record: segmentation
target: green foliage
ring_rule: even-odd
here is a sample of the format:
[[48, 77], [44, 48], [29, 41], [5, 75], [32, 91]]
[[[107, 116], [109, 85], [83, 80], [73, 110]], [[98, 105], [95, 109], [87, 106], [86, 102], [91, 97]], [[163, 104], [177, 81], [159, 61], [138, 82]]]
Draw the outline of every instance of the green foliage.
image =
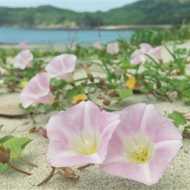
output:
[[[173, 59], [165, 64], [162, 59], [157, 60], [145, 54], [146, 61], [142, 64], [137, 65], [131, 64], [131, 55], [138, 47], [140, 41], [149, 42], [148, 36], [146, 41], [142, 40], [144, 37], [138, 39], [133, 43], [127, 42], [121, 38], [118, 42], [120, 46], [120, 52], [115, 55], [111, 55], [106, 52], [105, 44], [103, 45], [101, 50], [92, 47], [79, 45], [74, 49], [66, 49], [64, 53], [71, 53], [76, 55], [79, 61], [76, 68], [77, 72], [82, 72], [82, 77], [78, 80], [71, 79], [65, 80], [55, 79], [51, 79], [50, 84], [51, 90], [55, 98], [53, 105], [44, 105], [40, 104], [31, 106], [31, 109], [28, 109], [29, 113], [33, 113], [33, 111], [39, 113], [49, 112], [51, 110], [62, 110], [70, 106], [73, 101], [73, 97], [84, 93], [91, 100], [98, 99], [97, 94], [101, 94], [102, 101], [103, 99], [109, 100], [111, 96], [114, 97], [110, 104], [122, 104], [122, 101], [134, 94], [139, 94], [154, 95], [158, 100], [171, 101], [180, 100], [186, 103], [190, 104], [190, 93], [189, 89], [190, 83], [190, 76], [186, 73], [190, 52], [186, 49], [178, 48], [167, 43], [170, 48], [166, 48]], [[48, 62], [47, 60], [51, 60], [53, 57], [63, 53], [52, 49], [53, 50], [44, 50], [34, 49], [32, 52], [34, 56], [32, 67], [24, 70], [15, 69], [11, 64], [0, 63], [2, 67], [6, 69], [7, 72], [3, 75], [3, 83], [1, 86], [11, 91], [21, 91], [26, 83], [39, 72], [43, 71]], [[18, 51], [10, 49], [0, 49], [0, 53], [5, 61], [8, 57], [13, 58]], [[133, 90], [129, 90], [126, 86], [129, 75], [135, 78], [136, 82]], [[93, 73], [93, 69], [102, 72], [102, 77], [97, 76]], [[162, 40], [150, 41], [158, 45]], [[109, 94], [110, 91], [115, 91], [114, 95]], [[168, 38], [163, 38], [165, 42]], [[178, 31], [179, 35], [182, 32]], [[159, 34], [159, 31], [155, 32]]]
[[6, 136], [1, 138], [0, 139], [0, 144], [4, 144], [5, 142], [13, 138], [13, 136]]
[[168, 116], [179, 129], [183, 134], [183, 136], [189, 138], [190, 131], [189, 118], [185, 116], [187, 115], [185, 113], [177, 112], [179, 111], [175, 111], [169, 114], [168, 115]]
[[22, 152], [27, 145], [31, 142], [31, 140], [25, 137], [13, 137], [9, 139], [4, 142], [3, 145], [5, 148], [9, 149], [11, 154], [10, 158], [11, 160], [15, 160], [19, 158], [20, 157]]
[[36, 8], [8, 8], [0, 7], [0, 25], [9, 25], [27, 27], [54, 27], [58, 26], [67, 27], [74, 27], [78, 26], [83, 27], [96, 27], [102, 25], [123, 25], [148, 24], [146, 25], [155, 24], [181, 24], [185, 22], [189, 22], [190, 18], [189, 12], [190, 12], [190, 1], [172, 0], [141, 0], [122, 7], [103, 12], [100, 11], [91, 13], [87, 12], [80, 12], [80, 13], [64, 9], [57, 8], [50, 6], [43, 6]]
[[1, 156], [0, 160], [5, 160], [2, 158], [6, 158], [6, 161], [2, 163], [0, 163], [0, 172], [5, 172], [9, 167], [9, 162], [11, 161], [18, 160], [21, 156], [22, 152], [25, 148], [31, 141], [31, 140], [25, 137], [18, 137], [10, 136], [6, 136], [1, 138], [0, 139], [0, 146], [2, 147], [1, 150]]
[[131, 39], [131, 43], [137, 45], [141, 43], [149, 43], [153, 45], [160, 45], [164, 43], [164, 42], [173, 41], [181, 41], [190, 39], [190, 27], [188, 26], [183, 26], [183, 25], [179, 27], [175, 27], [168, 29], [146, 29], [138, 30], [132, 35]]
[[184, 114], [183, 114], [179, 112], [175, 111], [173, 112], [168, 115], [170, 119], [172, 119], [176, 126], [184, 125], [188, 122], [187, 121], [185, 117]]
[[129, 89], [118, 89], [117, 91], [119, 95], [120, 98], [123, 99], [127, 98], [128, 97], [133, 95], [133, 91]]
[[84, 88], [82, 86], [78, 86], [76, 87], [71, 89], [67, 91], [66, 96], [68, 99], [68, 100], [72, 101], [72, 99], [75, 95], [76, 96], [80, 94], [84, 94]]
[[2, 173], [8, 170], [9, 166], [6, 164], [4, 164], [0, 163], [0, 173]]

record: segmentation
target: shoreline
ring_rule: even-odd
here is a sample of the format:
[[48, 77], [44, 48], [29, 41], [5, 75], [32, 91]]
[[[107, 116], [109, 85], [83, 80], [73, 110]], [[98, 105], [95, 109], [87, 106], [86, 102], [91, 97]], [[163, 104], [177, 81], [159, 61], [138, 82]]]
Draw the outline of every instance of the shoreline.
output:
[[91, 27], [93, 28], [87, 27], [82, 27], [70, 28], [62, 26], [42, 26], [26, 27], [22, 26], [6, 25], [0, 25], [0, 28], [11, 28], [27, 30], [46, 30], [51, 31], [55, 30], [66, 31], [113, 31], [132, 30], [149, 29], [169, 29], [173, 27], [173, 25], [165, 24], [167, 25], [109, 25], [97, 27]]

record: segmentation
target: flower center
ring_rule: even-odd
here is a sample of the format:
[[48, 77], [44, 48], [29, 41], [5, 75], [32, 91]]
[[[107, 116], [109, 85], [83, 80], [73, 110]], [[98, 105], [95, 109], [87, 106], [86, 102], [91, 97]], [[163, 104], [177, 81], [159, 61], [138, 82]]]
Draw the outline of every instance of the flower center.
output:
[[151, 154], [151, 149], [150, 151], [149, 147], [143, 146], [139, 146], [138, 148], [129, 154], [129, 160], [135, 163], [139, 163], [140, 164], [145, 163], [150, 160]]
[[83, 155], [91, 155], [96, 153], [97, 152], [98, 144], [96, 141], [96, 138], [91, 136], [81, 135], [81, 136], [76, 138], [73, 144], [73, 147], [75, 151]]
[[140, 134], [127, 138], [127, 139], [124, 143], [124, 148], [125, 156], [129, 162], [135, 163], [136, 164], [142, 164], [146, 163], [151, 159], [153, 152], [153, 145], [151, 141], [144, 135]]
[[85, 139], [82, 145], [78, 147], [78, 151], [82, 154], [86, 155], [90, 155], [96, 153], [97, 149], [97, 145], [93, 142], [88, 141], [90, 140]]

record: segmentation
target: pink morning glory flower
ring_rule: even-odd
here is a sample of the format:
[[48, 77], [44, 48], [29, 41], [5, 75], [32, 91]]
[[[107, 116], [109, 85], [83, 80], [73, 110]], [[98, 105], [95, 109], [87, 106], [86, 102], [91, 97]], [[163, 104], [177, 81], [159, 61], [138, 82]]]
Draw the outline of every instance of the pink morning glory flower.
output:
[[57, 77], [61, 79], [67, 79], [72, 73], [75, 69], [76, 64], [77, 60], [77, 57], [75, 55], [69, 54], [63, 54], [58, 56], [57, 56], [46, 66], [46, 70], [51, 77]]
[[132, 64], [136, 64], [136, 65], [144, 63], [146, 60], [150, 59], [151, 56], [155, 61], [158, 61], [162, 59], [161, 54], [161, 47], [155, 47], [155, 48], [151, 46], [152, 45], [146, 43], [142, 43], [140, 46], [140, 49], [135, 50], [132, 54], [131, 57], [131, 62]]
[[120, 50], [119, 45], [117, 42], [112, 42], [114, 43], [109, 43], [107, 46], [107, 53], [111, 54], [112, 55], [118, 54]]
[[136, 105], [130, 106], [120, 112], [120, 117], [121, 121], [119, 125], [115, 131], [110, 142], [106, 159], [101, 167], [104, 171], [110, 174], [137, 181], [143, 183], [147, 185], [151, 185], [157, 183], [163, 174], [170, 163], [176, 155], [182, 145], [182, 136], [178, 130], [169, 120], [164, 117], [155, 109], [153, 105], [138, 104]]
[[162, 50], [160, 46], [159, 46], [157, 47], [156, 47], [150, 50], [149, 52], [150, 56], [152, 56], [154, 59], [160, 61], [158, 60], [162, 60], [162, 52], [161, 54]]
[[99, 164], [103, 162], [106, 156], [107, 152], [107, 148], [110, 140], [115, 129], [119, 122], [119, 115], [117, 114], [107, 112], [102, 110], [93, 103], [89, 101], [85, 102], [82, 102], [70, 108], [66, 111], [60, 112], [52, 117], [49, 122], [47, 126], [47, 133], [49, 140], [48, 160], [51, 165], [55, 167], [64, 167], [83, 166], [87, 164]]
[[33, 56], [30, 50], [28, 49], [23, 49], [16, 57], [13, 65], [15, 66], [13, 67], [23, 70], [29, 67], [31, 67], [32, 62], [33, 60]]
[[145, 62], [147, 57], [146, 56], [142, 51], [138, 49], [137, 51], [136, 49], [134, 53], [133, 51], [133, 54], [131, 56], [131, 63], [137, 65]]
[[51, 92], [50, 89], [49, 81], [49, 77], [47, 73], [43, 72], [38, 74], [30, 80], [28, 84], [23, 90], [21, 93], [20, 98], [21, 102], [23, 107], [26, 108], [32, 105], [33, 104], [40, 104], [38, 103], [47, 104], [51, 104], [53, 101], [54, 97]]
[[145, 53], [151, 50], [152, 49], [154, 48], [149, 44], [147, 43], [141, 43], [140, 46], [141, 51]]

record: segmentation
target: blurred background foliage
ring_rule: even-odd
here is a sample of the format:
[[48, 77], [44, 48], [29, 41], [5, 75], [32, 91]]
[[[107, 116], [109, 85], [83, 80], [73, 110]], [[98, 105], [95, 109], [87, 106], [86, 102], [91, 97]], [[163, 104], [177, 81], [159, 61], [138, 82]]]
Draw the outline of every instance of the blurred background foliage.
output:
[[34, 8], [10, 8], [0, 7], [0, 26], [5, 25], [11, 26], [34, 27], [45, 27], [49, 26], [56, 25], [60, 27], [68, 27], [72, 28], [77, 27], [87, 27], [91, 28], [104, 25], [149, 25], [154, 24], [167, 25], [165, 24], [174, 25], [178, 25], [184, 23], [188, 23], [190, 20], [190, 0], [141, 0], [134, 3], [118, 8], [114, 9], [104, 12], [100, 11], [94, 12], [77, 12], [65, 9], [58, 8], [51, 6], [42, 6]]

